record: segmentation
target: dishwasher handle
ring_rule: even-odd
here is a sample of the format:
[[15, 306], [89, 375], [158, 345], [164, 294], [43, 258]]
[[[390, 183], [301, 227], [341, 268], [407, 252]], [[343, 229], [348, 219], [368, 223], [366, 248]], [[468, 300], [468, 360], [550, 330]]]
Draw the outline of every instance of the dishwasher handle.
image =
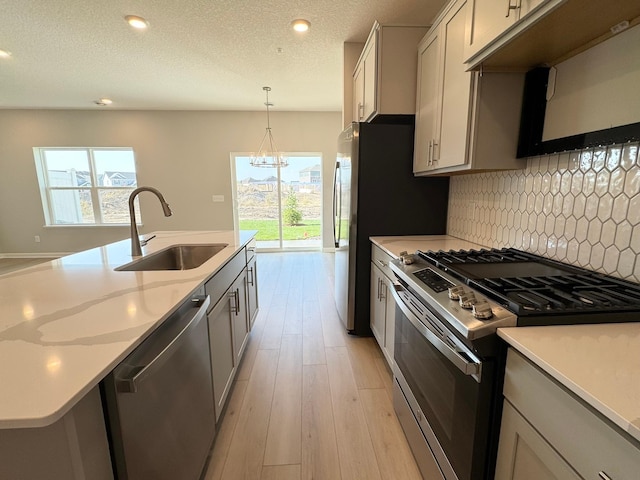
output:
[[187, 338], [190, 331], [194, 329], [206, 315], [207, 309], [210, 303], [210, 297], [208, 296], [194, 296], [191, 300], [193, 307], [187, 310], [182, 319], [177, 319], [171, 318], [167, 321], [172, 321], [179, 322], [187, 317], [191, 317], [180, 331], [162, 350], [158, 355], [144, 365], [136, 366], [129, 369], [128, 374], [116, 379], [116, 391], [123, 393], [136, 393], [140, 384], [162, 366], [167, 359], [178, 349], [179, 349]]

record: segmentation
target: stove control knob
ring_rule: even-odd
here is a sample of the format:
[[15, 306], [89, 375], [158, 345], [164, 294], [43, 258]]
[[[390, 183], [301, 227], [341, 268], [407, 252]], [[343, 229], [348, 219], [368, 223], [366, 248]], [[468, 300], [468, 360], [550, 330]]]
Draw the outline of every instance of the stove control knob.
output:
[[461, 285], [455, 285], [455, 286], [448, 288], [448, 295], [451, 300], [458, 300], [461, 294], [464, 293], [464, 287]]
[[475, 294], [473, 292], [469, 291], [470, 292], [461, 292], [459, 298], [459, 303], [461, 307], [467, 309], [471, 309], [476, 302]]
[[490, 304], [485, 300], [481, 300], [473, 305], [472, 312], [473, 316], [478, 319], [482, 320], [486, 320], [492, 318], [493, 314]]
[[409, 265], [414, 263], [414, 256], [411, 254], [409, 254], [405, 251], [404, 251], [400, 253], [400, 259], [404, 265]]

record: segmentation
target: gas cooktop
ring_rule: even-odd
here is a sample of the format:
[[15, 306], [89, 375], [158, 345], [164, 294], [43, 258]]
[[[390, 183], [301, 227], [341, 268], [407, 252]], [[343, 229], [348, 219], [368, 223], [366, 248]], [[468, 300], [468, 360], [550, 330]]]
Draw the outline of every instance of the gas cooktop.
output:
[[640, 285], [514, 249], [513, 248], [461, 251], [416, 252], [420, 258], [450, 275], [472, 289], [480, 292], [518, 316], [517, 325], [534, 325], [588, 323], [610, 323], [626, 321], [640, 321]]

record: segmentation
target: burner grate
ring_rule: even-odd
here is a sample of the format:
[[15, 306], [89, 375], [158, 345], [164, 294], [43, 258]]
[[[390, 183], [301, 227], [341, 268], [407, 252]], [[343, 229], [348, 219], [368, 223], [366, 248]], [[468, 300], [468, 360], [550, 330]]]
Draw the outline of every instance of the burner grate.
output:
[[604, 314], [611, 312], [640, 312], [640, 286], [617, 278], [576, 267], [518, 250], [505, 248], [459, 251], [417, 252], [423, 259], [447, 272], [488, 297], [500, 303], [506, 308], [521, 317], [556, 315], [588, 315], [596, 313]]

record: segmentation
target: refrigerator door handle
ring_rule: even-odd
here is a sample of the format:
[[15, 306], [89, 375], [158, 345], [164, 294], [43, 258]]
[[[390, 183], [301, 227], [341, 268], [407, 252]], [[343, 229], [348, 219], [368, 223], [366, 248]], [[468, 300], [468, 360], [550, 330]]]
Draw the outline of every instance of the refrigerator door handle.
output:
[[333, 214], [334, 218], [333, 227], [334, 244], [335, 248], [339, 248], [339, 243], [341, 232], [340, 211], [341, 209], [339, 204], [341, 201], [341, 192], [338, 191], [338, 180], [340, 173], [340, 163], [336, 162], [334, 175], [333, 194]]

